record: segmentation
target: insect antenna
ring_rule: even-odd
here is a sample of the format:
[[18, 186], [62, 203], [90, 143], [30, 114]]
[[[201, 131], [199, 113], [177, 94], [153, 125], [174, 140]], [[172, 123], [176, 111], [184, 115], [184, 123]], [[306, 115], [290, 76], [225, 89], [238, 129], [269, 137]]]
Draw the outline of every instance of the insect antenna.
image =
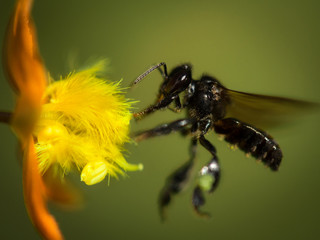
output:
[[165, 76], [167, 75], [166, 64], [163, 62], [160, 63], [151, 67], [139, 76], [136, 79], [130, 86], [131, 88], [138, 83], [149, 74], [153, 71], [157, 69], [159, 69], [163, 76], [163, 73], [161, 69], [159, 68], [164, 65], [164, 72]]

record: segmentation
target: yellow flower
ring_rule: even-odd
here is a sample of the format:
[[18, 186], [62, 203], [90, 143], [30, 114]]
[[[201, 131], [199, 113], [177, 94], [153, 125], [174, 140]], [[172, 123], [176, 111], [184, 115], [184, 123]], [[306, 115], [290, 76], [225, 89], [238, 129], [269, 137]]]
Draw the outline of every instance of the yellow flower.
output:
[[48, 80], [48, 75], [39, 53], [35, 29], [30, 14], [33, 0], [17, 0], [13, 15], [7, 29], [4, 50], [4, 61], [9, 81], [12, 85], [16, 93], [16, 104], [13, 114], [0, 112], [0, 121], [9, 123], [21, 142], [23, 153], [23, 188], [26, 207], [31, 220], [44, 239], [64, 239], [53, 216], [47, 210], [47, 200], [65, 204], [75, 204], [78, 200], [78, 194], [65, 178], [62, 182], [60, 178], [73, 169], [81, 170], [81, 180], [89, 185], [97, 183], [106, 178], [114, 177], [127, 171], [142, 170], [142, 164], [134, 165], [127, 163], [122, 154], [122, 145], [129, 140], [128, 134], [129, 128], [131, 102], [124, 98], [119, 87], [119, 83], [109, 83], [96, 75], [103, 69], [103, 61], [89, 69], [71, 74], [65, 79], [58, 81]]
[[142, 169], [142, 165], [133, 165], [126, 162], [121, 152], [123, 143], [129, 141], [128, 133], [131, 116], [130, 109], [131, 103], [120, 94], [119, 83], [108, 83], [103, 79], [97, 77], [96, 74], [104, 68], [103, 60], [91, 68], [80, 72], [71, 74], [65, 79], [54, 82], [53, 80], [46, 89], [43, 97], [45, 101], [41, 109], [41, 114], [37, 122], [33, 134], [37, 142], [35, 146], [38, 157], [40, 170], [43, 174], [50, 167], [55, 166], [63, 174], [69, 172], [73, 167], [82, 171], [80, 179], [90, 186], [103, 180], [106, 176], [117, 177], [117, 174], [123, 174], [123, 170], [133, 171]]

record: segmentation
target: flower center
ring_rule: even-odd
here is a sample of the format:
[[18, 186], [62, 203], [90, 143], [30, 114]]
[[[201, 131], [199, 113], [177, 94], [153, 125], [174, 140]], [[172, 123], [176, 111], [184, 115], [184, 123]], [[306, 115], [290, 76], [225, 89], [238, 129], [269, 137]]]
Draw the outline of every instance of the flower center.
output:
[[61, 124], [57, 122], [54, 122], [52, 121], [42, 129], [39, 133], [37, 137], [39, 143], [42, 144], [47, 144], [53, 142], [57, 140], [63, 136], [67, 135], [68, 133], [67, 129]]

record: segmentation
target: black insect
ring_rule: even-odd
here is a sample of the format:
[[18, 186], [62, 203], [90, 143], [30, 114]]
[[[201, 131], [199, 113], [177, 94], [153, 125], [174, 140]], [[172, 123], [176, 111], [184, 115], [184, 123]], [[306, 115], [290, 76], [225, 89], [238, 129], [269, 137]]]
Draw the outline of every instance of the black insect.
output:
[[[160, 215], [164, 218], [164, 210], [169, 204], [173, 195], [181, 191], [187, 180], [195, 160], [196, 148], [198, 141], [211, 155], [211, 160], [200, 169], [198, 183], [193, 192], [192, 201], [193, 206], [198, 214], [206, 216], [208, 214], [200, 211], [200, 207], [205, 204], [204, 192], [213, 192], [219, 184], [220, 178], [220, 167], [215, 147], [205, 138], [205, 134], [212, 129], [217, 133], [224, 136], [224, 140], [237, 147], [246, 153], [261, 161], [273, 171], [278, 171], [282, 158], [282, 151], [275, 140], [265, 132], [252, 125], [262, 126], [277, 123], [294, 110], [298, 108], [302, 109], [314, 105], [311, 103], [284, 98], [252, 94], [235, 91], [226, 88], [214, 77], [203, 75], [198, 81], [192, 78], [192, 67], [188, 64], [183, 64], [175, 68], [168, 75], [166, 64], [161, 63], [150, 68], [132, 83], [136, 84], [156, 68], [161, 72], [163, 79], [156, 102], [141, 112], [135, 113], [134, 117], [138, 120], [158, 110], [174, 105], [170, 109], [176, 112], [186, 108], [187, 117], [135, 134], [135, 140], [140, 141], [152, 137], [165, 135], [178, 130], [184, 135], [191, 134], [190, 159], [169, 176], [159, 198]], [[249, 125], [242, 121], [249, 121]], [[182, 103], [180, 97], [184, 97]]]

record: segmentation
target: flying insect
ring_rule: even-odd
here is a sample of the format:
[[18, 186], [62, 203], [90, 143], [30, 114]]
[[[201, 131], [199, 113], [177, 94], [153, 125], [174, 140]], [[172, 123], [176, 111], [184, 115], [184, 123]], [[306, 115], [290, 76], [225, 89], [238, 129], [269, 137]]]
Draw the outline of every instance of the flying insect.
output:
[[163, 124], [151, 129], [135, 134], [135, 140], [139, 141], [158, 136], [167, 135], [173, 132], [181, 132], [184, 136], [191, 135], [190, 154], [190, 159], [169, 176], [164, 187], [159, 196], [159, 205], [161, 217], [164, 218], [164, 211], [171, 201], [173, 195], [178, 194], [183, 188], [188, 179], [195, 160], [197, 144], [200, 143], [211, 155], [211, 159], [200, 169], [198, 182], [193, 191], [192, 204], [196, 212], [203, 217], [209, 215], [200, 209], [205, 203], [204, 192], [212, 193], [218, 186], [220, 179], [220, 165], [215, 147], [204, 136], [212, 129], [218, 134], [223, 136], [224, 140], [260, 161], [273, 171], [277, 171], [281, 163], [283, 155], [278, 143], [268, 134], [255, 126], [263, 126], [278, 123], [298, 109], [304, 109], [312, 107], [314, 103], [285, 98], [246, 93], [232, 90], [225, 87], [215, 78], [205, 74], [198, 80], [192, 79], [192, 68], [190, 64], [183, 64], [176, 67], [168, 74], [166, 64], [162, 62], [150, 68], [142, 74], [133, 82], [132, 86], [138, 83], [154, 70], [158, 69], [163, 78], [155, 103], [143, 110], [134, 114], [134, 119], [139, 120], [158, 110], [168, 108], [179, 113], [182, 109], [186, 109], [186, 117], [169, 123]]

